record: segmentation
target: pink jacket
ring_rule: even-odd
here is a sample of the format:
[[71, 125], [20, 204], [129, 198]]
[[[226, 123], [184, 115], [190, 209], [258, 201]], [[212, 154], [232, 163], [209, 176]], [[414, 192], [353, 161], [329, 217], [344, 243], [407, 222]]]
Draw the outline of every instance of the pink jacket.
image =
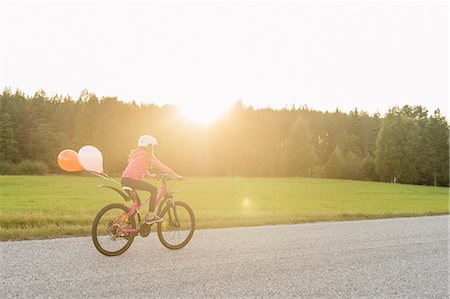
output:
[[139, 149], [132, 154], [130, 158], [129, 162], [126, 168], [122, 174], [122, 177], [124, 177], [136, 180], [140, 180], [145, 177], [150, 175], [148, 171], [149, 167], [153, 166], [162, 172], [165, 173], [176, 176], [177, 175], [174, 171], [164, 164], [158, 160], [155, 156], [144, 150]]

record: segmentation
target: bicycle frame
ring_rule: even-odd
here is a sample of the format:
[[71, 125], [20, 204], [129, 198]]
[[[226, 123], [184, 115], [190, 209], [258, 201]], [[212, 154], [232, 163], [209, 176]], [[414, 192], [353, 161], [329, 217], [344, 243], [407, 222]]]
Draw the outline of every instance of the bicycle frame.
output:
[[[129, 196], [133, 201], [133, 203], [130, 207], [130, 209], [128, 213], [124, 215], [117, 217], [114, 221], [115, 224], [118, 224], [119, 228], [119, 231], [123, 232], [134, 233], [138, 233], [140, 229], [126, 228], [121, 228], [123, 221], [134, 214], [139, 212], [140, 209], [149, 201], [149, 197], [141, 203], [135, 191], [128, 192]], [[163, 181], [163, 185], [159, 188], [155, 206], [155, 210], [158, 210], [160, 204], [163, 203], [165, 198], [170, 195], [168, 187], [166, 181]]]

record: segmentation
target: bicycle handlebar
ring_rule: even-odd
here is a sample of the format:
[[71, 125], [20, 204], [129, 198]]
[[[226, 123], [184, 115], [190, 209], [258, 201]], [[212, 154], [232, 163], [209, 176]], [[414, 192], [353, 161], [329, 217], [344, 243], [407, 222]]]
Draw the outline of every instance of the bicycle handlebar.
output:
[[154, 174], [154, 178], [157, 179], [164, 181], [168, 181], [183, 180], [177, 177], [166, 174]]

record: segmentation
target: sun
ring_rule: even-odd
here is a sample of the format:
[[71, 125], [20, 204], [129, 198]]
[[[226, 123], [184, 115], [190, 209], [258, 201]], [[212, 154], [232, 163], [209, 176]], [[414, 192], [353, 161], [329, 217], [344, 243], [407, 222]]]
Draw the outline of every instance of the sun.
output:
[[224, 113], [228, 109], [220, 105], [204, 104], [187, 104], [179, 107], [179, 111], [181, 116], [186, 119], [193, 122], [203, 125], [208, 125], [219, 119]]

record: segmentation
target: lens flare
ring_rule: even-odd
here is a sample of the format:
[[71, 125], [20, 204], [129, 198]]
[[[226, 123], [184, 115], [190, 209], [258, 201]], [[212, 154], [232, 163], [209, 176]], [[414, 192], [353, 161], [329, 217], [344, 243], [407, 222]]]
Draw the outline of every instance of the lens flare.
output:
[[252, 205], [252, 203], [250, 199], [248, 198], [246, 198], [242, 203], [242, 207], [247, 209], [251, 207]]

